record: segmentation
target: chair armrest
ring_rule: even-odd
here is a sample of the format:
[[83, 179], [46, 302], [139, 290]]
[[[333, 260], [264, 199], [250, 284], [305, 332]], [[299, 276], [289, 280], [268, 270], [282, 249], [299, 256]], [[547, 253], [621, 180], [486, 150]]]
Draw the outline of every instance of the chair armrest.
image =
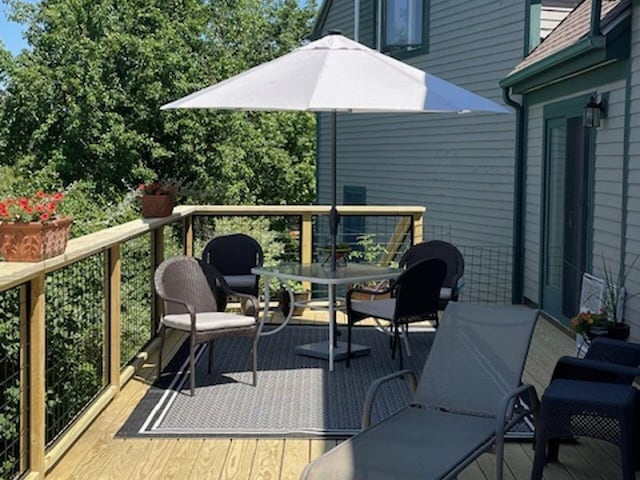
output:
[[552, 377], [552, 381], [559, 378], [592, 381], [610, 383], [631, 384], [636, 376], [640, 376], [640, 368], [616, 364], [597, 360], [587, 359], [581, 359], [565, 356], [559, 359], [555, 367]]
[[178, 304], [184, 306], [189, 314], [191, 315], [195, 315], [195, 310], [194, 306], [180, 299], [175, 298], [166, 296], [159, 295], [160, 297], [164, 302]]
[[[496, 479], [502, 479], [504, 466], [504, 439], [505, 431], [511, 428], [527, 414], [532, 413], [536, 416], [539, 409], [539, 400], [535, 388], [529, 384], [524, 384], [503, 397], [496, 418], [496, 433], [495, 440], [496, 462]], [[528, 409], [523, 409], [519, 411], [514, 415], [514, 402], [523, 392], [529, 392], [529, 396], [531, 404]]]
[[[539, 401], [537, 393], [534, 387], [529, 384], [523, 384], [516, 389], [504, 395], [501, 401], [496, 420], [496, 431], [498, 436], [501, 433], [503, 437], [506, 429], [510, 428], [528, 413], [532, 413], [536, 415], [539, 409]], [[514, 407], [514, 403], [518, 397], [528, 391], [531, 406], [530, 404], [528, 409], [521, 409], [517, 406]]]
[[236, 292], [233, 293], [229, 295], [237, 296], [236, 297], [245, 299], [252, 303], [253, 307], [253, 315], [257, 322], [258, 318], [259, 306], [259, 301], [255, 296], [248, 294]]
[[371, 415], [373, 403], [376, 394], [381, 385], [396, 378], [406, 376], [409, 383], [409, 387], [413, 395], [417, 387], [417, 376], [413, 371], [406, 369], [380, 378], [371, 383], [367, 392], [364, 403], [362, 417], [362, 428], [369, 428], [371, 421]]
[[196, 314], [195, 307], [192, 305], [179, 299], [171, 297], [159, 295], [164, 302], [171, 303], [182, 305], [190, 316], [191, 331], [195, 331], [196, 325]]

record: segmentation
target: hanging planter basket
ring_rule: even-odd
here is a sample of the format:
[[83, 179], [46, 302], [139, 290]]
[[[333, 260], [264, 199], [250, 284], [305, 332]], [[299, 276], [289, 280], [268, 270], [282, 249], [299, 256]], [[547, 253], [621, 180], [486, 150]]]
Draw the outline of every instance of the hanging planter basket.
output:
[[174, 198], [168, 195], [143, 195], [141, 198], [142, 214], [144, 218], [152, 218], [163, 217], [171, 215], [175, 204]]
[[46, 223], [34, 222], [29, 223], [11, 222], [0, 223], [0, 254], [6, 262], [38, 262], [64, 253], [69, 238], [69, 234], [72, 221], [72, 217], [63, 217]]

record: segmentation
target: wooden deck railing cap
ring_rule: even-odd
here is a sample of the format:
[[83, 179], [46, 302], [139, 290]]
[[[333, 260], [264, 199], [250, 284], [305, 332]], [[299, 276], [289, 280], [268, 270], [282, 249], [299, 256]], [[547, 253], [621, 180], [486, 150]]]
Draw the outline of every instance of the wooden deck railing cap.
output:
[[[139, 219], [70, 240], [64, 254], [41, 262], [29, 263], [0, 262], [0, 291], [10, 288], [29, 281], [41, 272], [50, 272], [97, 253], [137, 236], [159, 228], [182, 218], [195, 215], [327, 215], [330, 209], [330, 205], [196, 205], [192, 206], [176, 206], [172, 215], [160, 218]], [[426, 210], [425, 206], [382, 206], [368, 205], [366, 206], [338, 206], [338, 211], [343, 215], [402, 215], [423, 216]]]

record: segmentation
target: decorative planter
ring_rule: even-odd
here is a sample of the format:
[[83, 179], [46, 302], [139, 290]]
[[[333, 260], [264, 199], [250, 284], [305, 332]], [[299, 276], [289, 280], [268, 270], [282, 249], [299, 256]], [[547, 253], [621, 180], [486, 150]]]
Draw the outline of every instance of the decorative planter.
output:
[[38, 262], [64, 253], [68, 241], [72, 217], [64, 217], [45, 223], [34, 222], [28, 223], [0, 223], [0, 253], [6, 262]]
[[611, 324], [604, 328], [595, 328], [590, 330], [587, 334], [590, 340], [592, 340], [598, 336], [602, 336], [610, 338], [622, 340], [626, 340], [629, 336], [630, 332], [630, 328], [628, 324], [622, 323], [617, 324]]
[[576, 334], [576, 340], [577, 356], [580, 358], [584, 357], [592, 340], [597, 337], [606, 337], [621, 340], [625, 340], [629, 337], [630, 331], [629, 325], [625, 323], [621, 323], [617, 324], [612, 324], [603, 328], [593, 328], [584, 336], [580, 334]]
[[175, 206], [175, 201], [170, 195], [143, 195], [141, 198], [142, 214], [144, 218], [154, 218], [167, 216], [172, 214], [173, 207]]

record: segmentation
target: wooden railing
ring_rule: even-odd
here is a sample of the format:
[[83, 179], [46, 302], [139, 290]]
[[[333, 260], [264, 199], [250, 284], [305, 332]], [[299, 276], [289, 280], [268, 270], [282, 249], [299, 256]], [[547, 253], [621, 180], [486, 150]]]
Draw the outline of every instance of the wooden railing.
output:
[[[123, 263], [123, 246], [145, 235], [149, 236], [149, 265], [145, 265], [145, 272], [152, 273], [165, 256], [165, 227], [182, 223], [182, 253], [194, 255], [194, 219], [200, 216], [298, 216], [300, 220], [300, 260], [309, 263], [313, 258], [313, 218], [329, 214], [329, 206], [182, 206], [176, 208], [171, 216], [155, 219], [137, 220], [71, 240], [64, 254], [38, 263], [16, 263], [0, 262], [0, 294], [15, 293], [16, 315], [19, 359], [15, 378], [19, 378], [19, 437], [16, 441], [14, 458], [19, 466], [14, 473], [23, 473], [29, 478], [44, 478], [45, 474], [64, 454], [87, 427], [117, 394], [149, 352], [156, 347], [152, 338], [161, 309], [151, 287], [151, 277], [146, 280], [150, 298], [150, 337], [142, 352], [123, 362], [121, 357], [123, 294], [123, 269], [129, 266]], [[98, 390], [60, 432], [50, 433], [47, 426], [48, 371], [56, 360], [48, 357], [47, 311], [56, 298], [47, 298], [46, 280], [67, 268], [83, 273], [87, 263], [102, 265], [102, 285], [98, 307], [103, 313], [94, 321], [101, 322], [101, 359], [97, 359], [97, 370], [103, 375]], [[342, 216], [396, 217], [394, 231], [389, 235], [395, 245], [399, 245], [401, 238], [408, 236], [412, 244], [422, 241], [424, 207], [344, 206], [338, 208]], [[74, 303], [85, 281], [81, 278], [74, 280], [75, 290], [67, 301]], [[10, 321], [0, 305], [0, 323]], [[392, 256], [395, 246], [387, 247], [386, 262]], [[8, 384], [0, 377], [0, 389], [9, 390]], [[7, 398], [8, 392], [0, 390], [0, 399]], [[65, 275], [56, 282], [64, 285]], [[9, 360], [0, 358], [0, 367]], [[0, 422], [4, 415], [0, 409]]]

